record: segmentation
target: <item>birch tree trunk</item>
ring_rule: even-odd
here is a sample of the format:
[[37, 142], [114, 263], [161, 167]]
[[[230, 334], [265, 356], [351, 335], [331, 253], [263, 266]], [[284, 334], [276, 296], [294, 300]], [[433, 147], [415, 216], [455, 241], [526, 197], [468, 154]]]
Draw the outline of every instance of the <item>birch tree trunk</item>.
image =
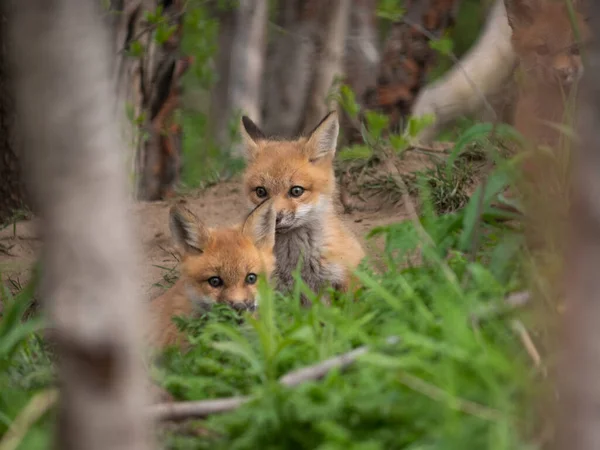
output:
[[127, 218], [126, 183], [123, 162], [124, 144], [119, 138], [114, 107], [116, 100], [109, 64], [113, 55], [108, 49], [100, 15], [94, 2], [77, 0], [21, 0], [15, 3], [15, 15], [10, 19], [17, 104], [25, 151], [24, 163], [33, 199], [40, 214], [43, 242], [41, 292], [55, 332], [58, 360], [58, 374], [61, 391], [56, 448], [96, 450], [112, 449], [141, 450], [149, 448], [146, 424], [142, 412], [146, 404], [141, 354], [142, 303], [137, 288], [135, 240]]
[[[566, 265], [568, 269], [567, 290], [567, 306], [564, 321], [564, 336], [561, 350], [562, 362], [559, 373], [559, 412], [556, 422], [558, 439], [555, 448], [562, 450], [594, 450], [600, 448], [600, 360], [600, 278], [597, 273], [600, 262], [600, 164], [600, 86], [598, 82], [600, 75], [600, 45], [596, 35], [591, 45], [586, 47], [585, 53], [587, 65], [582, 82], [578, 116], [578, 122], [582, 139], [575, 156], [575, 172], [571, 178], [574, 184], [574, 199], [571, 205], [572, 240]], [[600, 3], [589, 2], [590, 30], [600, 30]]]
[[333, 84], [336, 77], [342, 77], [344, 73], [344, 62], [345, 46], [348, 33], [350, 14], [350, 0], [333, 0], [321, 6], [321, 18], [319, 22], [319, 33], [317, 39], [317, 55], [314, 62], [314, 70], [309, 90], [301, 129], [295, 132], [306, 131], [317, 124], [333, 106], [333, 100], [327, 100], [327, 96]]

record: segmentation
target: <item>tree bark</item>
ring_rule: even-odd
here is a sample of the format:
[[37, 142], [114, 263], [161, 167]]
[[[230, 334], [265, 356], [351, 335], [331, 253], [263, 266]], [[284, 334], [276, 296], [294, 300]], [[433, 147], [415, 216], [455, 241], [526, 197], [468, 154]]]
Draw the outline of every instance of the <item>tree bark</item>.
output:
[[[598, 413], [600, 409], [600, 346], [600, 278], [597, 270], [600, 260], [600, 174], [600, 86], [598, 82], [600, 75], [600, 43], [595, 35], [591, 45], [585, 47], [586, 67], [582, 81], [578, 117], [578, 123], [582, 139], [575, 155], [574, 173], [571, 178], [574, 185], [574, 198], [571, 204], [571, 243], [565, 266], [567, 270], [567, 306], [564, 318], [564, 335], [561, 347], [562, 363], [559, 370], [559, 412], [556, 422], [557, 435], [556, 450], [590, 450], [600, 448], [600, 423]], [[589, 6], [590, 30], [600, 30], [600, 3], [591, 1]]]
[[445, 30], [453, 25], [456, 13], [460, 0], [409, 0], [405, 2], [406, 12], [403, 20], [393, 25], [385, 44], [376, 89], [368, 92], [365, 101], [367, 108], [381, 111], [390, 117], [390, 126], [398, 129], [403, 119], [409, 115], [416, 96], [426, 81], [428, 73], [435, 63], [436, 59], [436, 53], [429, 45], [430, 37], [440, 38]]
[[324, 3], [316, 0], [287, 0], [280, 3], [276, 25], [268, 52], [265, 73], [265, 82], [263, 86], [263, 130], [269, 135], [289, 136], [298, 131], [301, 127], [307, 94], [313, 72], [316, 47], [315, 38], [317, 32], [319, 13]]
[[314, 64], [314, 70], [309, 90], [301, 129], [297, 130], [297, 133], [307, 131], [318, 123], [333, 106], [333, 100], [328, 100], [327, 96], [334, 82], [336, 77], [342, 77], [344, 73], [344, 56], [350, 16], [350, 0], [333, 0], [321, 6], [321, 17], [319, 23], [319, 32], [317, 40], [317, 54]]
[[421, 132], [417, 139], [424, 143], [429, 143], [444, 126], [461, 116], [475, 113], [483, 109], [487, 120], [498, 119], [511, 122], [511, 108], [516, 90], [511, 78], [517, 63], [517, 59], [512, 47], [511, 38], [512, 32], [508, 24], [503, 0], [497, 0], [491, 10], [485, 27], [474, 46], [448, 73], [434, 83], [424, 88], [419, 94], [412, 109], [412, 115], [419, 116], [434, 114], [436, 118], [435, 123]]
[[[255, 123], [261, 125], [261, 88], [266, 47], [266, 30], [268, 14], [268, 2], [261, 0], [240, 0], [236, 15], [236, 24], [230, 57], [229, 82], [229, 90], [228, 94], [230, 109], [229, 117], [231, 117], [238, 112], [250, 116]], [[243, 149], [237, 144], [233, 149], [234, 156], [243, 156]]]
[[352, 89], [357, 99], [362, 99], [369, 88], [374, 88], [377, 80], [377, 72], [381, 58], [379, 47], [375, 12], [377, 5], [376, 0], [352, 0], [351, 7], [349, 28], [346, 43], [345, 66], [346, 82]]
[[8, 33], [6, 29], [7, 17], [13, 4], [12, 0], [5, 0], [0, 7], [0, 53], [0, 224], [11, 217], [16, 211], [24, 206], [25, 200], [25, 193], [21, 178], [21, 172], [19, 159], [20, 147], [15, 128], [16, 120], [15, 113], [14, 96], [10, 85], [7, 55], [10, 43]]
[[135, 238], [127, 217], [127, 192], [123, 161], [124, 144], [119, 138], [114, 109], [116, 98], [110, 75], [109, 60], [115, 56], [108, 50], [97, 3], [78, 0], [21, 0], [15, 3], [15, 14], [10, 22], [13, 47], [14, 78], [18, 113], [24, 146], [24, 165], [32, 196], [39, 210], [44, 246], [42, 253], [42, 293], [56, 339], [58, 377], [61, 391], [56, 448], [96, 450], [106, 449], [141, 450], [149, 448], [148, 427], [141, 412], [147, 403], [144, 394], [144, 376], [141, 364], [141, 327], [144, 322], [141, 299], [137, 289]]
[[[135, 189], [137, 198], [150, 201], [172, 196], [179, 179], [181, 167], [181, 127], [175, 120], [174, 113], [180, 104], [181, 86], [181, 76], [190, 65], [192, 59], [178, 55], [182, 30], [183, 0], [168, 2], [161, 0], [123, 0], [112, 2], [113, 13], [117, 18], [112, 20], [113, 41], [116, 58], [115, 71], [117, 94], [117, 108], [128, 107], [130, 123], [125, 124], [124, 133], [133, 150], [130, 154], [132, 172], [136, 178]], [[155, 34], [156, 26], [145, 22], [144, 16], [148, 12], [154, 12], [159, 6], [163, 7], [163, 15], [176, 29], [164, 43], [158, 43]], [[139, 42], [143, 49], [142, 54], [131, 56], [130, 51], [134, 42]]]

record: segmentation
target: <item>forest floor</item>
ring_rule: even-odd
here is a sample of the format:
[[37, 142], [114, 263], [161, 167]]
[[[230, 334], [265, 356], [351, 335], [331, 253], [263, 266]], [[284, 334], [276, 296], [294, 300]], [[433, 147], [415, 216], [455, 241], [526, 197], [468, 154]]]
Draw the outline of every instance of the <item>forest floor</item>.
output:
[[[233, 225], [242, 219], [249, 209], [243, 195], [241, 178], [238, 176], [229, 181], [224, 181], [205, 189], [192, 191], [168, 201], [133, 204], [132, 213], [136, 231], [142, 251], [141, 264], [141, 285], [146, 297], [152, 298], [161, 293], [165, 286], [169, 286], [176, 276], [178, 263], [177, 254], [171, 242], [168, 226], [168, 210], [174, 202], [185, 201], [192, 210], [209, 226]], [[357, 187], [356, 178], [343, 188], [354, 207], [349, 211], [339, 203], [340, 215], [354, 233], [363, 240], [368, 255], [377, 258], [382, 241], [378, 238], [366, 240], [366, 236], [374, 227], [387, 225], [405, 220], [409, 215], [398, 195], [390, 195], [386, 190], [385, 182], [379, 189]], [[0, 275], [4, 283], [13, 290], [17, 290], [27, 282], [33, 264], [37, 259], [41, 245], [41, 241], [38, 230], [38, 220], [34, 218], [5, 225], [0, 231]], [[412, 173], [432, 167], [433, 163], [429, 158], [416, 154], [411, 157], [403, 159], [399, 170], [405, 174]]]

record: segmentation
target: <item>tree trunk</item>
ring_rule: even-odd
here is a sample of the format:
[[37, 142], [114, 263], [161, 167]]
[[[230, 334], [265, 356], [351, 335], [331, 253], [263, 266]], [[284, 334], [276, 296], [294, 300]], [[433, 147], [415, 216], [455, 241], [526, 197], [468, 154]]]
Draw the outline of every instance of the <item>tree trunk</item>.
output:
[[346, 40], [345, 71], [345, 81], [352, 89], [357, 99], [363, 98], [367, 91], [375, 87], [377, 79], [377, 72], [381, 58], [378, 40], [377, 24], [375, 12], [378, 3], [374, 0], [352, 0], [351, 7], [349, 28]]
[[15, 109], [13, 94], [10, 84], [8, 69], [7, 52], [9, 48], [9, 42], [6, 29], [8, 11], [12, 6], [12, 1], [5, 0], [0, 7], [0, 52], [0, 224], [11, 217], [16, 211], [24, 206], [25, 197], [21, 177], [19, 158], [20, 149], [15, 130]]
[[333, 100], [328, 100], [327, 96], [336, 78], [344, 75], [344, 56], [350, 16], [350, 0], [333, 0], [322, 5], [319, 23], [319, 32], [317, 40], [317, 54], [314, 64], [314, 69], [307, 99], [302, 126], [297, 132], [307, 131], [318, 123], [333, 106]]
[[[174, 113], [179, 105], [181, 92], [181, 76], [189, 66], [191, 58], [181, 58], [178, 53], [182, 30], [183, 0], [167, 1], [161, 0], [122, 0], [113, 2], [117, 19], [113, 20], [114, 49], [117, 57], [115, 66], [116, 86], [118, 95], [117, 108], [126, 105], [130, 123], [125, 125], [124, 134], [133, 149], [130, 160], [136, 179], [135, 189], [137, 198], [144, 200], [159, 200], [172, 195], [178, 182], [181, 168], [181, 127], [175, 120]], [[175, 26], [174, 32], [163, 42], [158, 42], [157, 26], [147, 23], [144, 18], [147, 12], [154, 12], [159, 6], [163, 7], [163, 14], [169, 24]], [[141, 53], [132, 54], [141, 44]]]
[[[263, 0], [240, 0], [236, 15], [236, 22], [230, 56], [229, 83], [228, 101], [229, 105], [229, 117], [233, 117], [237, 112], [250, 116], [255, 123], [261, 125], [261, 88], [266, 45], [266, 30], [268, 14], [268, 2]], [[243, 156], [243, 149], [239, 146], [234, 146], [234, 156]]]
[[145, 379], [141, 362], [141, 327], [145, 322], [137, 285], [135, 237], [127, 218], [128, 211], [126, 182], [123, 164], [124, 145], [119, 137], [114, 108], [116, 97], [110, 78], [109, 60], [115, 56], [108, 48], [96, 2], [76, 0], [21, 0], [15, 3], [15, 15], [10, 19], [17, 106], [25, 153], [24, 163], [31, 193], [40, 215], [43, 238], [41, 291], [56, 340], [60, 397], [56, 447], [65, 450], [77, 449], [96, 450], [143, 450], [148, 448], [148, 425], [142, 412], [147, 403], [144, 396]]
[[430, 70], [436, 62], [436, 52], [430, 48], [429, 43], [431, 37], [440, 38], [445, 30], [454, 24], [455, 16], [460, 0], [409, 0], [405, 2], [406, 12], [403, 20], [393, 25], [385, 44], [376, 89], [368, 92], [365, 101], [367, 108], [381, 111], [390, 117], [390, 124], [392, 128], [398, 128], [401, 124], [403, 119], [410, 114], [411, 108], [417, 94], [425, 83]]
[[316, 0], [288, 0], [280, 3], [280, 7], [276, 21], [276, 26], [269, 44], [263, 95], [263, 130], [270, 135], [289, 136], [298, 131], [301, 127], [307, 94], [313, 72], [315, 53], [315, 38], [318, 27], [319, 12], [323, 7], [323, 3]]
[[446, 75], [421, 91], [413, 107], [412, 114], [418, 116], [433, 114], [437, 117], [435, 123], [426, 129], [416, 138], [420, 141], [426, 143], [432, 140], [441, 128], [461, 116], [474, 113], [483, 109], [488, 119], [492, 120], [496, 118], [510, 122], [511, 105], [516, 91], [511, 79], [517, 60], [511, 41], [511, 30], [508, 24], [503, 0], [496, 0], [490, 12], [486, 26], [471, 50], [462, 58], [459, 65], [455, 65]]
[[[600, 43], [595, 35], [591, 45], [585, 47], [586, 67], [582, 81], [578, 117], [578, 124], [582, 139], [575, 155], [574, 173], [571, 177], [574, 185], [574, 198], [571, 204], [571, 243], [565, 267], [568, 269], [566, 307], [563, 323], [564, 333], [560, 354], [562, 359], [559, 369], [559, 413], [555, 423], [558, 439], [554, 448], [562, 450], [594, 450], [600, 448], [600, 426], [598, 412], [600, 408], [600, 347], [600, 278], [597, 273], [600, 262], [600, 195], [600, 135], [598, 131], [600, 124]], [[589, 2], [590, 30], [600, 30], [600, 2]]]

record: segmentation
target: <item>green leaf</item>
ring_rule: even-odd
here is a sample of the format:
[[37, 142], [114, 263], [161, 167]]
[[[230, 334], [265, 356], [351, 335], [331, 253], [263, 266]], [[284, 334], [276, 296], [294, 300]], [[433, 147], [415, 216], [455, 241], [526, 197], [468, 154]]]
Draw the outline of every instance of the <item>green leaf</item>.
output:
[[366, 111], [365, 115], [367, 123], [367, 127], [370, 135], [374, 140], [378, 140], [381, 136], [383, 131], [388, 127], [389, 123], [389, 117], [385, 115], [372, 111]]
[[373, 150], [367, 145], [356, 144], [349, 147], [343, 149], [339, 152], [338, 159], [344, 161], [350, 160], [367, 159], [371, 158], [373, 154]]
[[452, 40], [447, 37], [443, 37], [437, 40], [430, 40], [429, 43], [430, 48], [440, 53], [445, 56], [451, 55], [453, 51], [453, 44]]
[[140, 41], [136, 40], [135, 40], [131, 42], [130, 43], [128, 47], [127, 53], [130, 57], [137, 58], [143, 56], [144, 52], [144, 47]]

